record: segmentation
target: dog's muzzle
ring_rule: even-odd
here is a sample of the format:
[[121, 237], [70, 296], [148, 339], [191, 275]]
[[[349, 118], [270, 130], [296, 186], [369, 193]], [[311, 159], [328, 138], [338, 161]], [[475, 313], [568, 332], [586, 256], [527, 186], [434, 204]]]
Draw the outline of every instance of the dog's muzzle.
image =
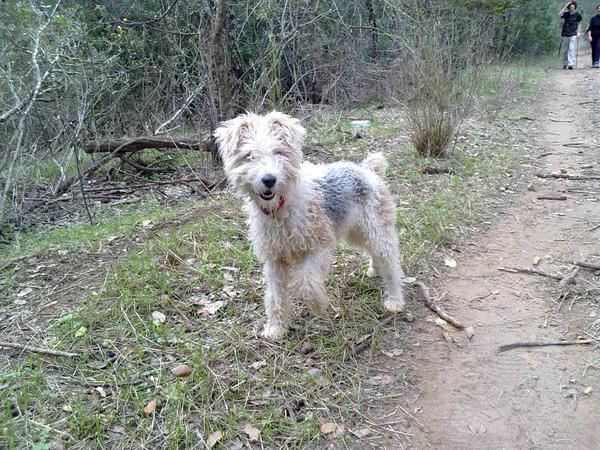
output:
[[272, 174], [266, 174], [261, 178], [261, 182], [267, 189], [263, 192], [258, 195], [264, 200], [268, 201], [272, 200], [276, 194], [270, 189], [274, 187], [277, 181], [277, 177]]

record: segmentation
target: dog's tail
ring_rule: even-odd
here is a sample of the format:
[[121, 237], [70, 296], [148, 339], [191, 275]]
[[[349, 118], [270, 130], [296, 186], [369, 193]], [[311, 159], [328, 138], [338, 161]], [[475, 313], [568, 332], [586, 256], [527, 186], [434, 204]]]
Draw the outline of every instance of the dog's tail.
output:
[[385, 155], [381, 152], [377, 152], [368, 154], [366, 158], [362, 161], [361, 165], [366, 168], [372, 171], [377, 175], [384, 178], [385, 174], [387, 165]]

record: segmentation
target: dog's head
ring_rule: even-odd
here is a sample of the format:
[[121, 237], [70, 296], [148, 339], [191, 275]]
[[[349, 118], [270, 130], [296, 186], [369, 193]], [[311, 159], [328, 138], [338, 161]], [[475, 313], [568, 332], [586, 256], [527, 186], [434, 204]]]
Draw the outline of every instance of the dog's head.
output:
[[226, 175], [230, 183], [243, 195], [247, 195], [263, 207], [270, 208], [280, 199], [297, 179], [302, 160], [301, 146], [306, 132], [298, 120], [282, 113], [274, 111], [264, 115], [248, 113], [222, 123], [214, 133], [224, 165]]

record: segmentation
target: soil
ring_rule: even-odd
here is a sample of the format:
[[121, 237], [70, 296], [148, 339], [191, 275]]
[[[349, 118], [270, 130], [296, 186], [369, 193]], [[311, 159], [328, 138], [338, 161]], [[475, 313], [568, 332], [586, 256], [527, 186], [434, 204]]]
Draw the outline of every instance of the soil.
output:
[[[415, 396], [404, 398], [398, 415], [406, 418], [410, 427], [403, 448], [467, 449], [591, 449], [600, 447], [600, 401], [599, 353], [596, 335], [600, 314], [599, 272], [581, 270], [574, 284], [562, 288], [557, 280], [536, 275], [499, 271], [499, 267], [538, 268], [551, 274], [571, 272], [574, 260], [600, 264], [600, 180], [577, 181], [539, 178], [535, 174], [553, 172], [574, 175], [600, 175], [594, 124], [600, 120], [600, 113], [595, 106], [600, 84], [600, 71], [580, 62], [577, 71], [555, 71], [549, 88], [534, 109], [533, 136], [523, 136], [525, 140], [533, 139], [538, 148], [523, 167], [529, 178], [528, 185], [509, 187], [514, 193], [485, 233], [473, 236], [452, 257], [457, 267], [443, 267], [437, 291], [447, 293], [441, 303], [453, 316], [475, 327], [475, 335], [469, 340], [462, 331], [444, 332], [441, 327], [429, 326], [416, 339], [412, 355], [416, 375]], [[498, 353], [499, 345], [530, 341], [554, 342], [579, 337], [591, 339], [593, 344], [520, 348]], [[539, 200], [541, 194], [566, 194], [566, 200]]]

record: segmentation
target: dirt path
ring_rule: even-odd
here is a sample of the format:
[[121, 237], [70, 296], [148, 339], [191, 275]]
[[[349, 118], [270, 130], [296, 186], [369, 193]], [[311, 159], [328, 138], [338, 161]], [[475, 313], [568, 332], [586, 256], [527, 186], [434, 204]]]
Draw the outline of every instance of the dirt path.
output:
[[[531, 175], [529, 190], [519, 185], [511, 208], [500, 212], [496, 221], [483, 236], [475, 236], [456, 256], [457, 268], [444, 270], [442, 289], [448, 292], [446, 306], [453, 314], [476, 326], [476, 336], [470, 341], [460, 333], [453, 333], [457, 342], [448, 343], [441, 337], [441, 328], [432, 332], [415, 356], [422, 380], [422, 393], [410, 406], [424, 428], [411, 427], [413, 448], [458, 449], [514, 449], [518, 448], [589, 449], [600, 447], [600, 373], [590, 365], [599, 363], [600, 355], [596, 345], [526, 348], [497, 353], [498, 345], [524, 341], [554, 341], [584, 337], [597, 331], [599, 312], [598, 277], [588, 271], [581, 272], [576, 286], [560, 288], [557, 281], [533, 275], [505, 273], [497, 269], [501, 266], [534, 267], [534, 260], [541, 258], [538, 267], [552, 273], [567, 272], [573, 267], [569, 262], [587, 260], [600, 265], [600, 181], [574, 181], [536, 178], [535, 173], [565, 171], [569, 174], [600, 174], [597, 144], [591, 126], [600, 119], [600, 112], [594, 112], [593, 100], [597, 100], [600, 83], [600, 72], [590, 69], [586, 59], [578, 64], [588, 66], [572, 72], [556, 71], [549, 89], [537, 109], [534, 138], [539, 147], [526, 168]], [[537, 200], [538, 194], [565, 194], [567, 201]]]

